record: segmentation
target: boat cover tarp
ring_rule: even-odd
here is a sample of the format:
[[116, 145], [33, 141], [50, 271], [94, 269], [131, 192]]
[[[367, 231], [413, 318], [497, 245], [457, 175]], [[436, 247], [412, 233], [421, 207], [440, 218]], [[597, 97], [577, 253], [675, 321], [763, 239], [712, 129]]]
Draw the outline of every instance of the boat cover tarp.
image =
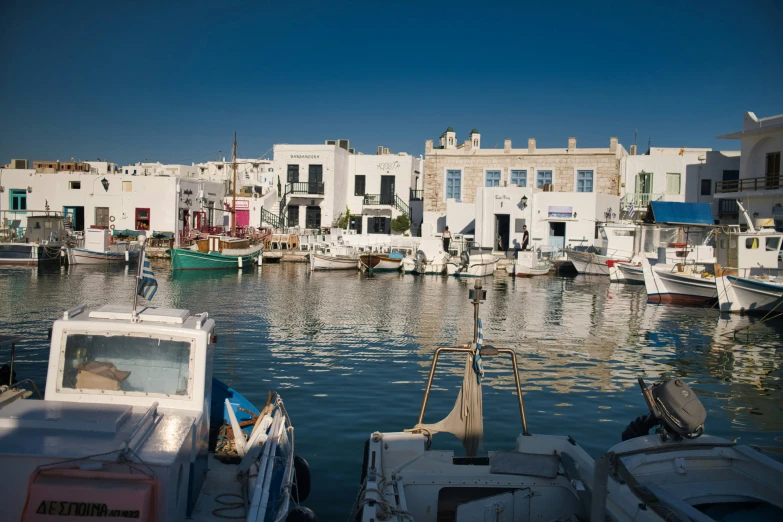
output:
[[684, 225], [699, 226], [709, 226], [714, 225], [714, 221], [711, 209], [709, 203], [694, 203], [672, 202], [654, 201], [650, 203], [654, 222], [660, 224]]
[[477, 380], [473, 365], [473, 354], [468, 354], [466, 358], [462, 387], [452, 410], [446, 418], [434, 424], [426, 424], [418, 425], [413, 429], [421, 429], [432, 434], [440, 432], [450, 432], [460, 439], [466, 451], [466, 456], [475, 456], [479, 450], [483, 449], [483, 408], [481, 384]]
[[125, 229], [122, 230], [118, 229], [117, 230], [113, 230], [113, 236], [118, 237], [131, 237], [136, 238], [142, 232], [140, 231]]

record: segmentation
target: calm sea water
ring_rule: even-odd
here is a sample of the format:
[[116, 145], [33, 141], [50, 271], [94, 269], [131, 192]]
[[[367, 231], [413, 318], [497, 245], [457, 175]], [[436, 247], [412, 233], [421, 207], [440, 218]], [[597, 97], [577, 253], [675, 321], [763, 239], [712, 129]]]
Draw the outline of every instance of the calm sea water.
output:
[[[386, 274], [368, 278], [353, 272], [309, 273], [304, 265], [265, 265], [261, 271], [172, 274], [166, 263], [154, 266], [160, 287], [153, 304], [209, 312], [218, 324], [215, 373], [260, 406], [269, 388], [280, 392], [295, 425], [297, 452], [309, 461], [315, 483], [308, 504], [322, 520], [346, 520], [359, 484], [363, 442], [374, 431], [398, 431], [415, 425], [434, 348], [459, 345], [472, 339], [472, 310], [466, 294], [473, 283], [444, 277], [420, 277]], [[663, 375], [682, 376], [697, 390], [708, 411], [706, 432], [783, 453], [783, 423], [781, 379], [783, 321], [768, 321], [737, 337], [723, 334], [749, 323], [748, 318], [722, 317], [714, 310], [647, 304], [643, 287], [611, 284], [603, 277], [545, 277], [525, 280], [500, 277], [486, 279], [488, 298], [482, 309], [486, 342], [518, 351], [529, 428], [532, 433], [570, 434], [590, 453], [597, 456], [618, 441], [626, 423], [647, 411], [635, 380], [639, 375], [653, 380]], [[51, 272], [16, 269], [0, 270], [0, 333], [24, 336], [16, 366], [18, 377], [32, 377], [43, 390], [48, 352], [46, 330], [62, 311], [81, 302], [93, 305], [131, 300], [134, 279], [124, 268], [99, 269], [78, 266]], [[511, 370], [503, 359], [485, 359], [484, 401], [486, 449], [511, 449], [521, 428]], [[439, 368], [425, 422], [440, 420], [452, 407], [461, 379], [462, 361], [450, 355]], [[435, 436], [435, 447], [460, 448], [454, 438], [447, 434]]]

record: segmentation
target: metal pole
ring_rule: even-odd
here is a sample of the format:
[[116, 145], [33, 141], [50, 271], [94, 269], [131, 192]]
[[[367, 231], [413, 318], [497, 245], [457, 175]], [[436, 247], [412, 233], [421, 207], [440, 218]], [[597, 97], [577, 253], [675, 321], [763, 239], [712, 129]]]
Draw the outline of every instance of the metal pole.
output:
[[144, 241], [142, 245], [139, 253], [136, 274], [136, 279], [134, 287], [134, 298], [132, 314], [132, 320], [135, 322], [137, 316], [136, 312], [137, 308], [138, 292], [138, 286], [140, 278], [146, 245], [146, 241]]
[[519, 378], [519, 372], [517, 363], [516, 354], [512, 349], [498, 349], [498, 352], [505, 352], [511, 355], [516, 387], [518, 395], [518, 402], [522, 424], [523, 436], [529, 436], [530, 434], [527, 428], [526, 416], [525, 414], [523, 400]]
[[440, 353], [443, 351], [462, 353], [472, 353], [471, 348], [461, 348], [441, 347], [436, 349], [428, 378], [427, 384], [425, 389], [425, 393], [418, 420], [417, 425], [421, 424], [423, 421], [425, 411], [429, 396], [437, 362]]
[[9, 388], [12, 387], [13, 383], [13, 370], [14, 366], [15, 350], [15, 342], [11, 342], [11, 353], [10, 366], [9, 379], [8, 384]]

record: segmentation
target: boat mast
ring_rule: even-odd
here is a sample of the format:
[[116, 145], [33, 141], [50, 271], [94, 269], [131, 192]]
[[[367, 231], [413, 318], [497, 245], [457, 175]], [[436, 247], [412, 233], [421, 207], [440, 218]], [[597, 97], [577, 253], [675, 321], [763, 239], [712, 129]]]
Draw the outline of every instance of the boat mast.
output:
[[233, 148], [233, 173], [232, 196], [231, 228], [231, 236], [235, 238], [236, 232], [236, 191], [237, 175], [236, 150], [237, 146], [236, 139], [236, 131], [235, 133]]

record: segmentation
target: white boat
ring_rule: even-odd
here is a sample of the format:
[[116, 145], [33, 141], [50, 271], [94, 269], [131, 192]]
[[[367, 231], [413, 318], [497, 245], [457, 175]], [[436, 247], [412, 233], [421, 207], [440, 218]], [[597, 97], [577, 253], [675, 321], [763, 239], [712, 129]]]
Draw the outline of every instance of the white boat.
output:
[[483, 277], [493, 275], [497, 266], [498, 258], [490, 253], [481, 253], [477, 251], [471, 253], [467, 250], [463, 250], [459, 257], [453, 255], [446, 264], [446, 274], [460, 277]]
[[600, 253], [565, 249], [568, 260], [572, 263], [576, 271], [581, 274], [602, 275], [609, 275], [609, 263], [616, 261], [629, 261], [634, 254], [637, 235], [639, 227], [633, 224], [619, 224], [608, 223], [598, 226], [601, 242]]
[[511, 276], [525, 278], [549, 274], [552, 269], [552, 264], [547, 260], [540, 259], [535, 251], [519, 251], [517, 254], [517, 259], [511, 263], [507, 264], [505, 268], [507, 273]]
[[370, 270], [374, 272], [387, 272], [400, 271], [402, 268], [402, 260], [405, 257], [398, 253], [394, 252], [392, 253], [386, 253], [382, 254], [378, 253], [373, 253], [361, 254], [359, 257], [359, 268], [364, 271]]
[[87, 229], [85, 233], [83, 248], [68, 247], [68, 259], [71, 264], [101, 265], [110, 264], [123, 264], [136, 261], [138, 254], [138, 242], [131, 243], [122, 241], [110, 243], [110, 231], [105, 229]]
[[[29, 521], [54, 519], [73, 520], [113, 518], [183, 522], [187, 520], [215, 522], [227, 518], [269, 522], [283, 520], [294, 507], [291, 491], [298, 489], [299, 502], [308, 491], [309, 479], [306, 462], [294, 456], [293, 427], [280, 397], [272, 392], [265, 408], [260, 411], [234, 390], [211, 376], [216, 341], [215, 322], [205, 313], [191, 314], [188, 310], [144, 307], [137, 311], [135, 305], [74, 306], [53, 324], [44, 400], [17, 400], [0, 409], [0, 467], [13, 470], [19, 480], [6, 483], [0, 492], [4, 519]], [[154, 277], [146, 265], [139, 279], [139, 292], [148, 292]]]
[[52, 212], [32, 212], [26, 216], [27, 221], [22, 234], [17, 234], [21, 220], [14, 220], [17, 226], [12, 229], [13, 234], [8, 241], [0, 242], [0, 265], [15, 265], [38, 266], [60, 264], [62, 254], [62, 240], [64, 236], [63, 221], [62, 215]]
[[317, 251], [311, 251], [308, 255], [311, 270], [356, 270], [358, 266], [358, 251], [350, 247], [330, 246]]
[[648, 302], [659, 303], [663, 302], [668, 303], [696, 305], [701, 305], [713, 303], [717, 300], [717, 289], [714, 274], [707, 272], [703, 266], [690, 264], [659, 264], [651, 265], [647, 257], [641, 260], [646, 290], [648, 297]]
[[430, 238], [426, 239], [422, 239], [413, 255], [406, 256], [402, 262], [403, 270], [405, 273], [418, 274], [430, 274], [435, 275], [445, 273], [448, 259], [448, 254], [443, 251], [442, 240], [438, 238]]
[[[704, 522], [724, 519], [721, 512], [737, 507], [748, 509], [755, 518], [778, 518], [783, 504], [783, 465], [750, 448], [714, 437], [702, 436], [706, 412], [691, 389], [675, 378], [644, 389], [653, 399], [648, 403], [652, 413], [634, 420], [623, 434], [623, 442], [613, 447], [607, 454], [594, 461], [570, 436], [532, 434], [528, 429], [515, 351], [482, 344], [478, 305], [484, 295], [479, 283], [471, 292], [476, 309], [473, 342], [460, 348], [441, 347], [435, 350], [417, 423], [411, 428], [398, 432], [373, 432], [365, 444], [360, 490], [349, 519], [365, 522], [384, 520], [427, 522], [450, 520], [458, 522], [501, 521], [505, 522], [604, 520], [623, 522]], [[504, 449], [483, 448], [483, 411], [481, 379], [484, 373], [481, 358], [509, 355], [514, 377], [512, 387], [518, 398], [522, 433]], [[440, 422], [425, 425], [424, 418], [439, 357], [445, 352], [465, 355], [462, 386], [452, 411]], [[448, 431], [462, 442], [466, 456], [434, 447], [437, 434]], [[660, 427], [656, 435], [646, 435], [652, 427]]]
[[738, 202], [740, 208], [745, 217], [748, 227], [744, 232], [738, 229], [724, 228], [717, 232], [718, 254], [718, 264], [715, 268], [719, 304], [721, 312], [759, 313], [777, 310], [783, 311], [783, 278], [780, 273], [779, 266], [780, 249], [783, 242], [783, 233], [767, 228], [756, 230], [742, 204]]
[[600, 275], [609, 275], [609, 264], [614, 262], [623, 261], [629, 261], [631, 257], [621, 257], [601, 255], [593, 252], [583, 252], [566, 249], [568, 259], [573, 265], [576, 271], [581, 274]]
[[629, 262], [613, 262], [609, 264], [609, 270], [610, 280], [614, 282], [632, 283], [639, 284], [644, 284], [644, 275], [640, 260], [633, 260]]

